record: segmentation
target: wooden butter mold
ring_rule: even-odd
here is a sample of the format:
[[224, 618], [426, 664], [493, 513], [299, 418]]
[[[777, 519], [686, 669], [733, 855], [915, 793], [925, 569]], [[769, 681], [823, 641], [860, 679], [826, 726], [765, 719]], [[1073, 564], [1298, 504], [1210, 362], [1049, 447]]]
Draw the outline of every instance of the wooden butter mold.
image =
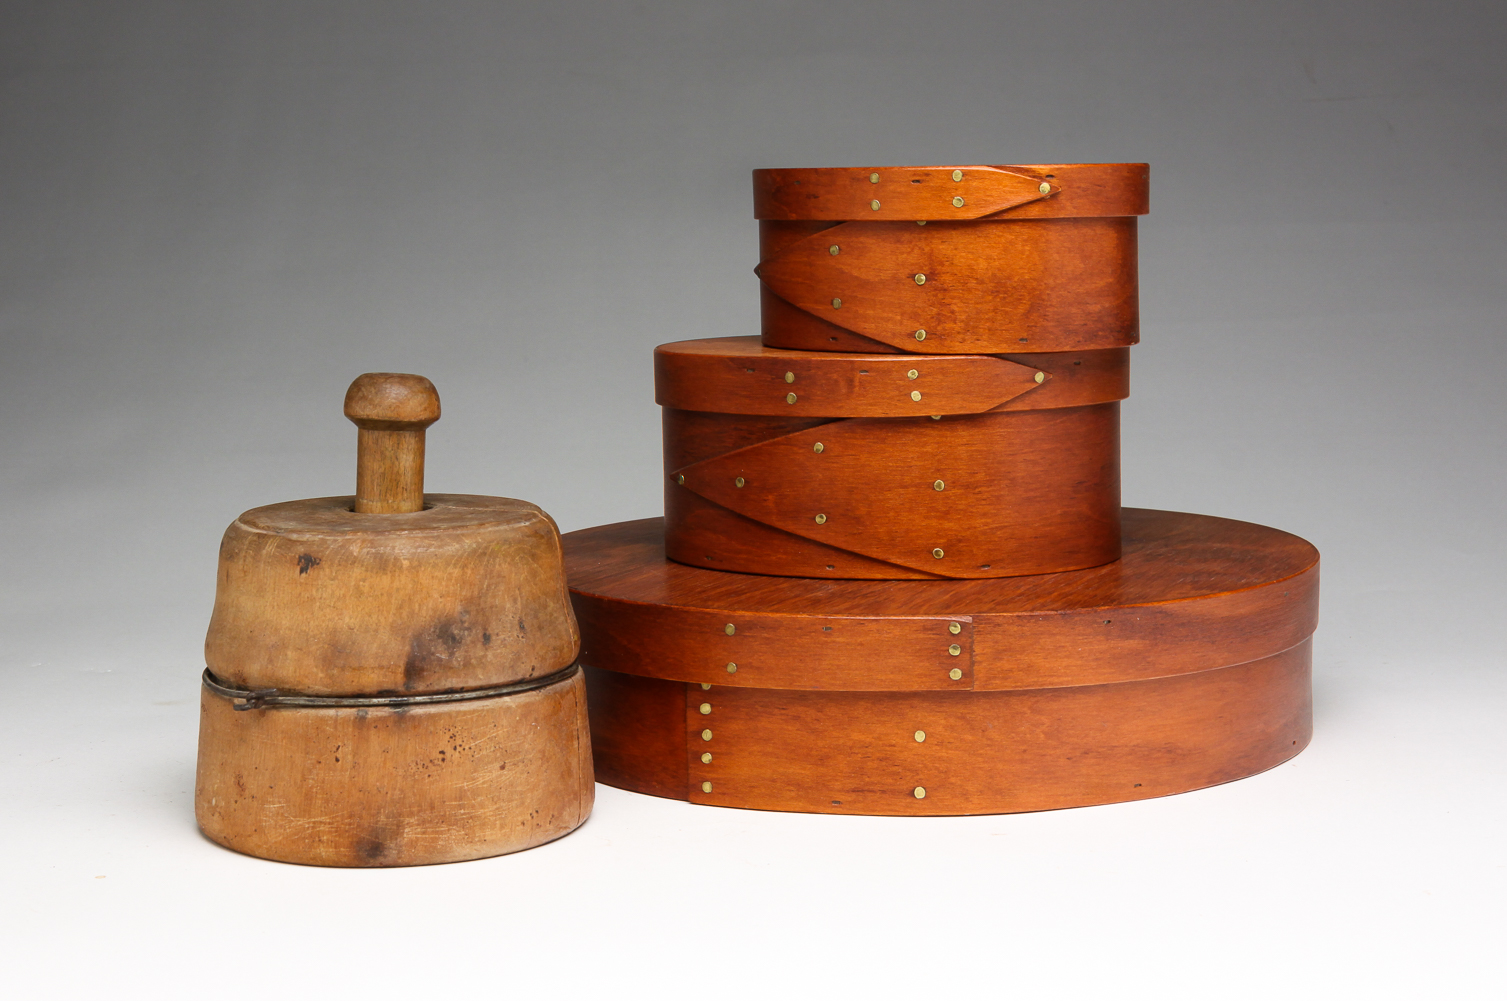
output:
[[215, 607], [207, 639], [194, 811], [206, 836], [237, 851], [279, 861], [332, 866], [396, 866], [458, 861], [522, 850], [568, 834], [589, 816], [594, 794], [583, 677], [575, 662], [580, 639], [564, 585], [559, 535], [551, 518], [532, 504], [507, 498], [423, 494], [424, 429], [439, 417], [439, 396], [423, 377], [376, 373], [355, 380], [344, 410], [359, 427], [357, 495], [290, 502], [247, 511], [230, 526], [222, 543]]
[[688, 566], [666, 559], [658, 519], [590, 529], [565, 536], [566, 565], [583, 639], [597, 778], [626, 789], [701, 803], [800, 812], [914, 815], [1012, 812], [1123, 801], [1186, 791], [1254, 774], [1285, 760], [1305, 746], [1311, 733], [1310, 638], [1317, 620], [1318, 555], [1311, 545], [1287, 533], [1226, 519], [1126, 509], [1124, 558], [1104, 567], [1035, 577], [956, 581], [830, 581], [735, 574]]
[[656, 399], [665, 409], [666, 550], [673, 560], [716, 569], [804, 577], [906, 579], [999, 577], [1064, 571], [1107, 563], [1119, 557], [1118, 401], [1128, 394], [1128, 350], [1116, 349], [1021, 356], [855, 354], [771, 349], [751, 337], [677, 342], [656, 349]]
[[1146, 164], [1063, 164], [1049, 165], [779, 169], [754, 171], [755, 215], [759, 219], [762, 338], [768, 346], [809, 350], [986, 354], [1054, 352], [1127, 347], [1139, 338], [1136, 217], [1148, 211], [1148, 169]]

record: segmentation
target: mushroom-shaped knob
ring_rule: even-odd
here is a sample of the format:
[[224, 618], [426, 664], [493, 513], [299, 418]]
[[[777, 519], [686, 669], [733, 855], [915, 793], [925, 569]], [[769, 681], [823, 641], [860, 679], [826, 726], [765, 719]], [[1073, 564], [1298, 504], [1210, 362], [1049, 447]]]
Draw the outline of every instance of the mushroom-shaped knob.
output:
[[343, 413], [358, 426], [357, 486], [354, 511], [362, 513], [405, 513], [423, 510], [425, 429], [441, 417], [440, 398], [433, 384], [424, 376], [394, 373], [365, 373], [353, 381], [346, 394]]

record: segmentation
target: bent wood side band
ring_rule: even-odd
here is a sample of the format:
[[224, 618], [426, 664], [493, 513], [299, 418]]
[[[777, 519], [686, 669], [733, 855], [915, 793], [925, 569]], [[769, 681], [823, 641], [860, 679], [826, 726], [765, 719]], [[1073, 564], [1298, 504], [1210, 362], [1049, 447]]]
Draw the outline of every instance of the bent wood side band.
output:
[[685, 750], [685, 685], [673, 682], [628, 676], [609, 671], [585, 670], [596, 779], [611, 786], [668, 798], [685, 799], [688, 779]]
[[783, 350], [764, 346], [754, 337], [724, 337], [661, 344], [655, 351], [655, 399], [660, 405], [681, 410], [794, 418], [821, 417], [898, 417], [980, 413], [993, 410], [1056, 409], [1122, 400], [1129, 395], [1129, 351], [1125, 348], [1009, 356], [862, 354], [848, 352]]
[[[924, 578], [986, 578], [1067, 571], [1108, 563], [1120, 556], [1118, 404], [947, 417], [943, 419], [847, 419], [792, 430], [752, 443], [740, 426], [747, 418], [665, 409], [663, 454], [667, 465], [666, 552], [674, 560], [718, 569], [802, 577]], [[752, 421], [762, 431], [779, 430], [767, 418]]]
[[[927, 224], [849, 222], [790, 239], [766, 232], [763, 245], [781, 247], [755, 269], [769, 295], [763, 298], [763, 337], [767, 345], [811, 350], [847, 349], [827, 340], [840, 328], [901, 350], [930, 353], [986, 353], [1085, 350], [1133, 345], [1139, 339], [1136, 219], [1000, 220]], [[788, 229], [790, 238], [801, 234], [807, 224], [763, 222], [761, 229]]]
[[553, 685], [511, 696], [400, 708], [274, 708], [237, 711], [233, 701], [203, 687], [195, 806], [199, 825], [209, 838], [236, 851], [273, 860], [316, 865], [358, 867], [433, 864], [499, 855], [536, 846], [569, 833], [589, 816], [594, 796], [583, 676], [578, 673]]
[[1147, 213], [1149, 166], [1143, 163], [1116, 164], [964, 165], [918, 167], [798, 168], [759, 169], [753, 172], [755, 217], [759, 219], [804, 220], [880, 219], [911, 220], [971, 219], [1002, 212], [1017, 217], [1133, 216]]
[[720, 686], [822, 690], [873, 691], [970, 690], [976, 687], [973, 620], [967, 615], [866, 617], [717, 611], [662, 605], [638, 605], [578, 593], [574, 596], [583, 631], [583, 662], [625, 674]]
[[[989, 693], [865, 693], [703, 688], [592, 670], [594, 690], [611, 693], [593, 713], [593, 738], [601, 780], [627, 789], [712, 805], [801, 812], [882, 815], [949, 815], [1003, 813], [1103, 804], [1174, 794], [1243, 778], [1279, 764], [1304, 748], [1311, 736], [1310, 646], [1306, 641], [1292, 650], [1251, 663], [1176, 677], [1111, 685]], [[681, 738], [679, 762], [667, 730]], [[682, 768], [687, 780], [675, 791]]]
[[838, 588], [826, 580], [731, 574], [666, 561], [660, 519], [601, 526], [565, 536], [566, 568], [582, 633], [582, 663], [623, 673], [722, 686], [841, 690], [1011, 690], [1097, 684], [1171, 676], [1257, 660], [1294, 647], [1312, 634], [1317, 625], [1319, 557], [1312, 545], [1285, 532], [1226, 519], [1127, 508], [1123, 514], [1125, 554], [1116, 564], [1068, 574], [972, 581], [851, 581]]
[[1259, 587], [1191, 601], [1036, 613], [871, 617], [716, 610], [630, 603], [582, 593], [573, 595], [583, 634], [582, 662], [629, 674], [719, 686], [851, 691], [1006, 690], [1092, 685], [1156, 678], [1207, 670], [1210, 664], [1239, 664], [1291, 649], [1311, 636], [1317, 625], [1318, 572], [1316, 566], [1298, 576]]
[[983, 413], [1039, 388], [1049, 376], [1042, 370], [987, 355], [924, 356], [876, 355], [779, 351], [761, 347], [753, 339], [730, 338], [665, 345], [656, 349], [656, 403], [681, 409], [773, 416], [902, 417]]

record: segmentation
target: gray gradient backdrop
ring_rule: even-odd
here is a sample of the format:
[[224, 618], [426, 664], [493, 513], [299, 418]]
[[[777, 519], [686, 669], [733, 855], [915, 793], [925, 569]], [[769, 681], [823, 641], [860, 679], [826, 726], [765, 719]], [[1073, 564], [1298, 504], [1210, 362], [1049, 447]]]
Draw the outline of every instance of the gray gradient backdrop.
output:
[[[389, 992], [568, 984], [565, 994], [923, 996], [969, 988], [1034, 997], [1502, 997], [1507, 674], [1503, 667], [1507, 211], [1507, 22], [1501, 2], [865, 3], [64, 2], [0, 3], [0, 559], [0, 820], [0, 981], [28, 996]], [[1324, 614], [1316, 646], [1316, 740], [1293, 764], [1211, 791], [1130, 805], [1010, 817], [926, 821], [808, 817], [693, 808], [602, 788], [595, 818], [572, 838], [516, 857], [420, 870], [348, 873], [275, 865], [230, 854], [198, 837], [190, 813], [197, 682], [220, 531], [245, 507], [351, 489], [354, 433], [339, 411], [345, 385], [362, 370], [422, 371], [440, 386], [446, 417], [430, 432], [430, 489], [520, 496], [543, 504], [567, 530], [659, 512], [659, 443], [649, 353], [662, 340], [757, 332], [756, 243], [748, 171], [756, 166], [1149, 160], [1153, 210], [1142, 226], [1143, 340], [1124, 417], [1125, 502], [1256, 520], [1307, 536], [1325, 553]]]

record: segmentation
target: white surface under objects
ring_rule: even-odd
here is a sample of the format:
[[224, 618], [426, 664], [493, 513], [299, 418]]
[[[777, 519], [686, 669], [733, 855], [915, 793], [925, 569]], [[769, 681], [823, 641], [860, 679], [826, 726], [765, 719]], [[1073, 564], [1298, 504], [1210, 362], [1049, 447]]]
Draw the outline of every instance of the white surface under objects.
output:
[[298, 997], [540, 991], [541, 996], [678, 996], [701, 982], [712, 997], [833, 996], [1015, 992], [1034, 997], [1488, 997], [1499, 976], [1500, 916], [1507, 889], [1501, 832], [1507, 825], [1507, 684], [1484, 656], [1475, 672], [1441, 672], [1410, 649], [1392, 655], [1333, 623], [1320, 643], [1315, 741], [1295, 760], [1247, 780], [1180, 796], [1112, 806], [1021, 815], [940, 819], [824, 817], [696, 807], [599, 786], [595, 816], [574, 835], [535, 850], [479, 862], [396, 870], [328, 870], [271, 863], [226, 851], [198, 835], [191, 813], [197, 685], [192, 663], [171, 671], [134, 661], [42, 665], [49, 671], [6, 671], [8, 724], [0, 733], [5, 772], [0, 925], [10, 997], [102, 996], [121, 986], [181, 997], [210, 984], [216, 997], [265, 997], [272, 978]]

